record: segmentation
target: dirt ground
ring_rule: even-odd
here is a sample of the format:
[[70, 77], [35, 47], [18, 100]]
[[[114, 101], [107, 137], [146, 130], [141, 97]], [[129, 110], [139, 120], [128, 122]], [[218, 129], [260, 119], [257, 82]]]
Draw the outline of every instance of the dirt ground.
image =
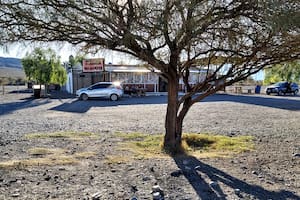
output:
[[[0, 167], [0, 199], [133, 199], [153, 199], [154, 189], [165, 199], [177, 200], [198, 199], [204, 200], [225, 199], [296, 200], [300, 200], [300, 96], [295, 96], [235, 95], [221, 94], [210, 97], [206, 100], [193, 106], [186, 118], [184, 124], [184, 132], [207, 132], [232, 136], [241, 135], [250, 135], [254, 137], [255, 150], [236, 155], [229, 158], [198, 158], [191, 156], [183, 156], [145, 159], [140, 157], [129, 159], [130, 153], [119, 148], [118, 143], [122, 140], [113, 133], [120, 132], [141, 132], [151, 134], [164, 133], [164, 119], [166, 108], [166, 100], [165, 96], [124, 98], [117, 102], [111, 102], [107, 100], [100, 100], [78, 101], [70, 95], [53, 94], [50, 98], [33, 99], [31, 92], [18, 87], [7, 89], [5, 95], [0, 94], [0, 164], [14, 160], [18, 161], [28, 159], [37, 160], [44, 157], [45, 153], [29, 153], [34, 149], [40, 148], [51, 150], [48, 154], [53, 155], [47, 165], [39, 164], [29, 167], [27, 163], [12, 164], [13, 167]], [[37, 133], [42, 134], [67, 131], [95, 133], [96, 137], [69, 138], [27, 138], [26, 134]], [[65, 163], [58, 163], [61, 159]], [[156, 189], [158, 184], [161, 190]]]

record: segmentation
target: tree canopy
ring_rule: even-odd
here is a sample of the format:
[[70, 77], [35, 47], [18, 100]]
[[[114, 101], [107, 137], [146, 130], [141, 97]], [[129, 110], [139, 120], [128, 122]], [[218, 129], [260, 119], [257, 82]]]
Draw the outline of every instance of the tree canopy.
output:
[[280, 64], [278, 64], [269, 68], [265, 69], [265, 75], [264, 84], [270, 84], [281, 81], [295, 82], [300, 83], [300, 62], [298, 61], [293, 61], [295, 62], [291, 62]]
[[[0, 37], [1, 43], [20, 41], [39, 41], [43, 42], [64, 41], [77, 45], [87, 52], [95, 52], [102, 48], [123, 52], [133, 56], [161, 71], [160, 75], [168, 81], [168, 103], [166, 121], [165, 147], [169, 149], [178, 149], [181, 144], [182, 125], [184, 117], [193, 104], [227, 86], [244, 79], [267, 66], [298, 59], [300, 55], [300, 37], [299, 33], [300, 27], [299, 17], [300, 5], [299, 0], [236, 0], [232, 1], [218, 0], [108, 0], [101, 1], [93, 0], [88, 1], [32, 0], [28, 1], [14, 0], [0, 0]], [[206, 70], [206, 77], [195, 84], [190, 84], [190, 68], [195, 66], [202, 70]], [[183, 81], [187, 92], [183, 97], [178, 97], [179, 80]], [[194, 95], [200, 91], [201, 95]]]
[[35, 81], [39, 84], [47, 84], [51, 83], [63, 85], [66, 81], [67, 80], [66, 73], [65, 69], [61, 66], [60, 58], [56, 56], [55, 52], [54, 51], [50, 49], [44, 50], [40, 48], [35, 48], [33, 52], [31, 53], [27, 53], [25, 57], [22, 60], [22, 65], [24, 69], [26, 75], [29, 80], [31, 80]]

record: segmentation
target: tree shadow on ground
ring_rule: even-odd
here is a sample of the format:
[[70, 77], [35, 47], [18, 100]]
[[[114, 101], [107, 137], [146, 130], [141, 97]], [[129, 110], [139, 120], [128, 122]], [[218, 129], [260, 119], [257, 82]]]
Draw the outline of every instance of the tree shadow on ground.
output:
[[0, 115], [3, 115], [11, 113], [17, 110], [19, 110], [27, 108], [34, 107], [42, 105], [49, 103], [49, 99], [35, 99], [32, 97], [27, 97], [29, 98], [20, 99], [18, 99], [22, 101], [17, 101], [6, 103], [0, 104]]
[[84, 101], [74, 99], [54, 107], [49, 110], [52, 110], [66, 112], [80, 113], [84, 113], [91, 109], [93, 107], [115, 107], [119, 106], [136, 105], [140, 105], [161, 104], [166, 104], [167, 100], [166, 96], [147, 96], [145, 97], [124, 97], [117, 101], [111, 101], [107, 99], [103, 98], [95, 98]]
[[72, 94], [65, 91], [59, 90], [52, 90], [50, 91], [49, 92], [49, 97], [52, 99], [67, 99], [74, 98], [77, 96], [74, 94]]
[[[84, 113], [93, 107], [112, 107], [128, 105], [144, 105], [163, 104], [167, 104], [167, 96], [148, 96], [144, 97], [124, 97], [117, 101], [111, 101], [107, 99], [99, 98], [92, 99], [87, 101], [79, 101], [74, 98], [68, 99], [70, 100], [59, 105], [52, 108], [51, 110], [66, 112], [80, 113]], [[217, 94], [208, 97], [198, 103], [207, 102], [233, 102], [261, 106], [282, 109], [287, 110], [296, 111], [300, 110], [300, 99], [298, 96], [293, 99], [282, 98], [261, 96], [240, 95]], [[63, 99], [65, 98], [57, 96], [57, 99]], [[50, 98], [55, 98], [54, 96]]]
[[32, 89], [20, 89], [16, 90], [13, 90], [7, 93], [12, 94], [25, 94], [29, 93], [27, 94], [33, 93]]
[[227, 199], [225, 194], [220, 186], [223, 184], [232, 189], [232, 193], [236, 190], [236, 199], [248, 199], [250, 195], [250, 199], [258, 199], [265, 200], [269, 199], [284, 200], [299, 200], [300, 197], [290, 191], [282, 190], [277, 192], [275, 191], [269, 191], [257, 185], [252, 185], [230, 175], [216, 168], [204, 163], [200, 161], [195, 157], [186, 155], [179, 156], [173, 157], [177, 165], [180, 169], [180, 171], [188, 181], [194, 189], [201, 200], [206, 200], [223, 199], [223, 200]]
[[217, 95], [212, 95], [204, 99], [202, 102], [214, 102], [225, 101], [241, 103], [267, 107], [275, 108], [294, 111], [299, 111], [300, 109], [300, 100], [299, 96], [271, 96], [259, 95], [261, 96], [255, 95], [241, 95], [221, 94], [215, 94]]

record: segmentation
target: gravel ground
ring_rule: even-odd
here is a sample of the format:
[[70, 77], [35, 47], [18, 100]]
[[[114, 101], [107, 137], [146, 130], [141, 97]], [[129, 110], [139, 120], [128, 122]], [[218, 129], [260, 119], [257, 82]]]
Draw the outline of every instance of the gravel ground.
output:
[[[231, 158], [214, 158], [198, 159], [194, 157], [186, 157], [134, 160], [129, 162], [109, 164], [104, 161], [107, 155], [126, 157], [126, 153], [117, 149], [115, 144], [120, 140], [112, 135], [116, 132], [142, 132], [153, 134], [164, 132], [164, 120], [166, 108], [166, 97], [161, 96], [136, 98], [124, 98], [118, 102], [111, 102], [107, 100], [90, 100], [86, 102], [79, 101], [69, 96], [58, 96], [54, 94], [51, 98], [33, 99], [28, 91], [17, 88], [21, 92], [10, 92], [0, 96], [0, 162], [28, 157], [27, 150], [33, 147], [41, 147], [64, 148], [71, 154], [78, 151], [93, 151], [97, 153], [94, 157], [83, 159], [76, 165], [44, 166], [27, 168], [22, 166], [11, 169], [0, 169], [0, 199], [131, 199], [135, 196], [139, 199], [152, 199], [151, 191], [154, 185], [159, 184], [163, 191], [165, 199], [274, 199], [300, 199], [300, 97], [288, 96], [284, 97], [257, 95], [248, 96], [219, 94], [209, 98], [203, 102], [194, 105], [186, 117], [184, 124], [184, 132], [209, 132], [227, 135], [251, 135], [255, 137], [255, 151], [237, 155]], [[80, 131], [93, 132], [100, 135], [100, 139], [88, 139], [83, 141], [57, 140], [31, 140], [24, 138], [25, 134], [32, 133], [62, 131], [73, 131]]]

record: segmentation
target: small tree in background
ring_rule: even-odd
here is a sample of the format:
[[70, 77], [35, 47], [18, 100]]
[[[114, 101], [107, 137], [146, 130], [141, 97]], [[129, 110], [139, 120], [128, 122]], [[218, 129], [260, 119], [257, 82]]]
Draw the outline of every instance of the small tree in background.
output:
[[272, 68], [265, 69], [265, 73], [264, 84], [271, 84], [276, 82], [283, 81], [295, 82], [300, 83], [300, 62], [298, 61], [293, 61], [295, 62], [290, 62], [276, 65], [271, 67]]
[[47, 86], [51, 83], [56, 84], [62, 85], [66, 83], [67, 78], [65, 69], [61, 66], [60, 58], [56, 55], [54, 51], [50, 49], [44, 50], [40, 48], [35, 48], [33, 52], [31, 53], [27, 53], [25, 57], [22, 60], [22, 65], [23, 67], [28, 80], [34, 81], [38, 84], [42, 85], [43, 84]]

